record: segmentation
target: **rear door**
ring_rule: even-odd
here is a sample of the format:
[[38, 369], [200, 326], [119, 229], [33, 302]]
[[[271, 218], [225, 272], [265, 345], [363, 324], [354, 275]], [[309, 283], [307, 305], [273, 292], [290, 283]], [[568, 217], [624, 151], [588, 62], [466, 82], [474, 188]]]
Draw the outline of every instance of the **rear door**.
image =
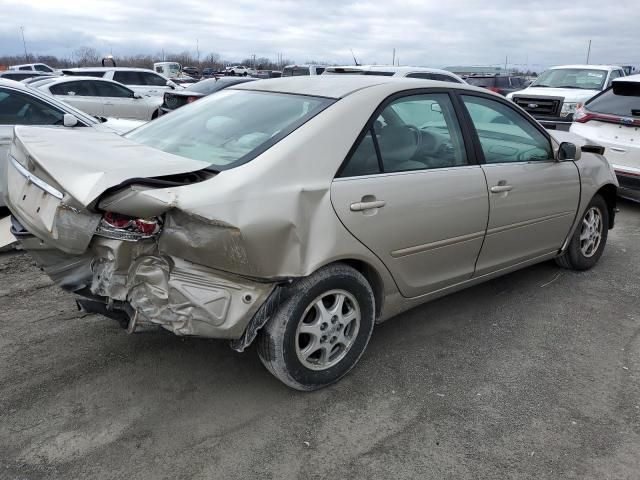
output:
[[465, 106], [475, 131], [479, 153], [484, 161], [482, 168], [486, 176], [489, 192], [490, 212], [487, 233], [476, 267], [476, 276], [524, 262], [559, 250], [568, 234], [577, 211], [580, 192], [580, 183], [577, 166], [571, 161], [559, 162], [555, 160], [551, 142], [545, 131], [507, 103], [479, 94], [465, 94], [460, 97]]
[[393, 98], [383, 103], [364, 130], [331, 187], [331, 199], [338, 216], [351, 233], [381, 259], [390, 270], [402, 294], [407, 297], [416, 297], [471, 278], [484, 236], [488, 217], [488, 198], [487, 187], [481, 167], [474, 162], [473, 150], [468, 150], [449, 94], [441, 90]]

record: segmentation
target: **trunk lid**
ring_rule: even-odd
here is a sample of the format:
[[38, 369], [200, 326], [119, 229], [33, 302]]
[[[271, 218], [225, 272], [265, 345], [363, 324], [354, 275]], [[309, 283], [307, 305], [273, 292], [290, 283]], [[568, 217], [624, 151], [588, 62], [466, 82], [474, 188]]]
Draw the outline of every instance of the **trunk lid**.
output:
[[85, 251], [101, 218], [101, 214], [90, 211], [87, 207], [109, 188], [116, 187], [129, 180], [176, 175], [202, 170], [210, 165], [205, 162], [184, 158], [141, 145], [113, 133], [94, 131], [90, 129], [56, 129], [36, 127], [16, 127], [5, 176], [5, 200], [11, 211], [29, 231], [47, 243], [67, 253], [79, 254]]

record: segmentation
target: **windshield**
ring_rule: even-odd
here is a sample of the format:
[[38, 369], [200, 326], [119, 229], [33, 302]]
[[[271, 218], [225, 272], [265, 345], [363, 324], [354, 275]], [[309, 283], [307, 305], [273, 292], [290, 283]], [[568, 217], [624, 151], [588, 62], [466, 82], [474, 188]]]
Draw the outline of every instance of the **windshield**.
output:
[[248, 81], [252, 81], [254, 79], [238, 78], [222, 78], [220, 79], [208, 79], [197, 82], [186, 87], [185, 92], [192, 92], [201, 93], [207, 95], [230, 86]]
[[226, 89], [177, 110], [170, 115], [163, 116], [126, 135], [130, 139], [145, 145], [170, 153], [188, 158], [209, 162], [215, 170], [227, 169], [250, 160], [280, 140], [328, 106], [333, 100], [315, 97], [287, 94]]
[[573, 88], [574, 89], [600, 90], [603, 88], [607, 75], [607, 71], [598, 69], [565, 68], [548, 70], [541, 74], [531, 85], [531, 87]]

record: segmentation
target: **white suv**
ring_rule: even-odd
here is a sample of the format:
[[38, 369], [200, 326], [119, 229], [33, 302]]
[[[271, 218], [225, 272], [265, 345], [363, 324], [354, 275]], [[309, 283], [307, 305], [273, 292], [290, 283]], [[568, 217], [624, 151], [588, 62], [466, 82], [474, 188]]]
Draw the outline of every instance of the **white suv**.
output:
[[50, 74], [55, 75], [59, 74], [60, 70], [56, 70], [49, 66], [43, 63], [33, 63], [29, 64], [15, 65], [9, 67], [9, 70], [29, 71], [33, 71], [37, 72]]
[[466, 83], [463, 79], [451, 72], [444, 70], [424, 67], [402, 66], [374, 65], [359, 65], [357, 66], [334, 66], [325, 68], [323, 75], [347, 74], [358, 75], [368, 75], [389, 76], [444, 81], [456, 83]]
[[573, 118], [573, 115], [579, 106], [591, 98], [609, 87], [614, 79], [625, 76], [625, 72], [622, 67], [609, 65], [566, 65], [554, 67], [544, 72], [527, 88], [507, 95], [507, 97], [525, 110], [547, 128], [568, 130]]
[[225, 71], [227, 74], [239, 76], [256, 75], [257, 73], [255, 69], [244, 66], [231, 66], [233, 67], [228, 67]]
[[122, 67], [83, 67], [79, 68], [64, 69], [63, 73], [67, 75], [86, 76], [102, 78], [115, 81], [125, 85], [135, 92], [148, 96], [158, 96], [162, 97], [167, 90], [175, 89], [177, 85], [170, 81], [165, 77], [149, 69]]

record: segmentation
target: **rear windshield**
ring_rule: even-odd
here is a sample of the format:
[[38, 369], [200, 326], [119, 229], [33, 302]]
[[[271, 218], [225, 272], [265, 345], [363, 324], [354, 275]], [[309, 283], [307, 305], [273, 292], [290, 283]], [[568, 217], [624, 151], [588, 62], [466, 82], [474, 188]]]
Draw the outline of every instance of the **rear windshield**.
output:
[[631, 84], [631, 82], [620, 84], [614, 81], [614, 87], [609, 89], [593, 99], [586, 104], [586, 108], [592, 112], [617, 115], [620, 116], [636, 116], [640, 117], [640, 83]]
[[282, 76], [284, 77], [291, 76], [308, 76], [310, 75], [310, 71], [309, 67], [285, 67], [282, 72]]
[[177, 110], [170, 115], [163, 116], [131, 132], [125, 136], [139, 143], [176, 155], [210, 163], [214, 170], [228, 169], [249, 161], [279, 141], [332, 103], [330, 99], [298, 95], [240, 90], [226, 89]]

